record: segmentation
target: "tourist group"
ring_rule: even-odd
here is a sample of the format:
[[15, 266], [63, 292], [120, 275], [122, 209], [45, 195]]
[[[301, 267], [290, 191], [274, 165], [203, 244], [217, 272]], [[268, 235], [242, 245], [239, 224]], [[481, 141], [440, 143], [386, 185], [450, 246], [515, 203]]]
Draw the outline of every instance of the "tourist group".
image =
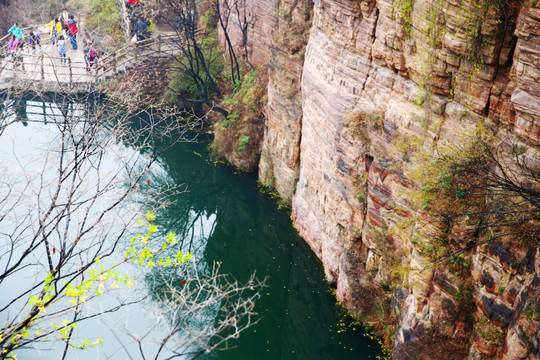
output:
[[[57, 49], [61, 65], [67, 65], [67, 41], [69, 41], [72, 50], [78, 50], [77, 35], [79, 31], [77, 22], [73, 14], [69, 14], [68, 10], [64, 8], [61, 14], [44, 26], [49, 30], [51, 41], [51, 45]], [[25, 34], [16, 21], [8, 31], [8, 35], [11, 35], [8, 45], [8, 52], [12, 54], [13, 64], [14, 68], [21, 66], [24, 71], [24, 63], [22, 59], [25, 45]], [[29, 32], [28, 41], [28, 54], [34, 54], [39, 49], [41, 49], [41, 34], [35, 30]], [[86, 70], [90, 71], [97, 62], [98, 54], [89, 44], [85, 43], [84, 52], [84, 56], [86, 64]]]

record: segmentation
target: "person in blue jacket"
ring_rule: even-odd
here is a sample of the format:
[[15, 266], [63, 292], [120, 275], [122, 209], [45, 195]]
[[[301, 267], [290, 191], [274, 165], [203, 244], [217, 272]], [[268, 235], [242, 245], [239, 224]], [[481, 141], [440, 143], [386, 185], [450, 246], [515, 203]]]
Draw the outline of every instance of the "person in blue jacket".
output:
[[22, 30], [18, 25], [18, 23], [14, 23], [14, 25], [9, 29], [7, 33], [15, 36], [19, 42], [20, 43], [22, 43], [23, 38], [24, 40], [24, 35]]

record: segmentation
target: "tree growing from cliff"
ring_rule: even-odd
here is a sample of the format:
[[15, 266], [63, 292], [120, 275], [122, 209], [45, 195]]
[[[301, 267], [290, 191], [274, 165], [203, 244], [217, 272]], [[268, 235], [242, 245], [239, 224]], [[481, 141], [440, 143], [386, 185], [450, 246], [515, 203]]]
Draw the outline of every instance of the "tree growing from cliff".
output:
[[[423, 210], [436, 220], [436, 233], [427, 234], [435, 246], [428, 246], [426, 251], [436, 262], [451, 260], [461, 253], [485, 243], [510, 241], [525, 247], [531, 246], [536, 247], [540, 238], [540, 155], [535, 147], [528, 148], [523, 144], [514, 141], [476, 133], [462, 136], [455, 144], [448, 144], [438, 148], [436, 157], [422, 160], [422, 168], [411, 172], [411, 179], [421, 186], [417, 197]], [[419, 155], [417, 161], [425, 155]]]
[[[174, 234], [160, 234], [153, 212], [138, 220], [148, 208], [158, 209], [166, 205], [170, 194], [177, 194], [181, 189], [165, 182], [154, 186], [148, 174], [158, 170], [160, 155], [177, 141], [189, 141], [188, 131], [201, 119], [179, 121], [176, 110], [143, 109], [131, 102], [129, 94], [110, 94], [110, 99], [102, 99], [98, 92], [86, 96], [45, 94], [24, 95], [12, 90], [1, 114], [2, 150], [13, 149], [8, 155], [10, 166], [0, 168], [0, 288], [3, 295], [0, 304], [0, 358], [15, 359], [18, 352], [31, 348], [37, 350], [53, 350], [58, 358], [69, 358], [72, 351], [100, 345], [99, 334], [90, 339], [77, 337], [77, 327], [93, 319], [101, 318], [133, 305], [154, 299], [154, 311], [165, 331], [154, 341], [147, 332], [141, 336], [126, 327], [126, 331], [137, 346], [141, 358], [192, 357], [225, 344], [227, 340], [255, 322], [253, 303], [259, 297], [260, 283], [254, 278], [242, 285], [214, 271], [202, 272], [196, 265], [188, 264], [189, 255], [181, 250]], [[132, 274], [133, 267], [149, 269], [151, 275], [162, 280], [148, 295], [126, 294], [118, 289], [138, 285]], [[209, 308], [219, 312], [213, 320], [198, 328], [192, 324], [198, 319], [193, 315]], [[39, 153], [28, 152], [24, 143], [20, 145], [21, 135], [31, 136]], [[124, 99], [121, 104], [112, 99]]]
[[[193, 104], [203, 104], [227, 117], [229, 112], [220, 105], [224, 89], [238, 89], [243, 79], [243, 64], [236, 52], [237, 50], [231, 40], [230, 33], [237, 30], [242, 36], [243, 62], [254, 70], [250, 62], [247, 45], [248, 39], [248, 19], [245, 7], [245, 0], [213, 0], [209, 1], [183, 0], [179, 1], [165, 0], [160, 5], [162, 16], [175, 32], [178, 39], [176, 46], [180, 49], [180, 54], [172, 66], [172, 79], [169, 91], [182, 101]], [[225, 52], [218, 42], [217, 27], [219, 27], [225, 43]], [[229, 68], [228, 74], [223, 71], [224, 66]]]
[[242, 41], [240, 45], [243, 50], [244, 61], [250, 66], [251, 70], [256, 70], [249, 60], [248, 41], [248, 34], [249, 24], [246, 9], [246, 0], [212, 0], [212, 8], [218, 19], [226, 45], [229, 61], [231, 80], [232, 84], [239, 84], [242, 80], [241, 67], [236, 54], [235, 47], [232, 42], [229, 33], [229, 26], [236, 26], [241, 34]]
[[228, 112], [218, 105], [215, 100], [223, 97], [218, 81], [221, 70], [220, 58], [222, 54], [215, 37], [211, 35], [211, 29], [200, 27], [199, 2], [192, 0], [183, 0], [179, 1], [167, 0], [161, 4], [160, 10], [165, 20], [176, 33], [177, 40], [175, 44], [181, 54], [176, 57], [172, 67], [171, 75], [174, 80], [168, 90], [183, 101], [192, 104], [203, 104], [222, 113], [226, 116]]

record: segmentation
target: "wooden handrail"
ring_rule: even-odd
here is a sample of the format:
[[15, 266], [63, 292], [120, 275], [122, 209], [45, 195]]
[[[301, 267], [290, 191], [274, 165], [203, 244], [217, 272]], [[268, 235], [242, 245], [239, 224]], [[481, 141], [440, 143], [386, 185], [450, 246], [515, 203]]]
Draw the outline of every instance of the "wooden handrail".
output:
[[[20, 29], [23, 31], [28, 30], [34, 28], [43, 27], [46, 25], [33, 25], [35, 26], [30, 26], [23, 28]], [[8, 34], [1, 38], [0, 39], [0, 44], [4, 42], [12, 35], [8, 33]]]
[[[156, 44], [157, 46], [156, 38], [151, 38], [142, 40], [135, 43], [131, 43], [115, 51], [114, 59], [118, 60], [130, 54], [134, 53], [134, 50], [142, 47], [148, 49], [148, 45]], [[176, 43], [177, 39], [172, 35], [161, 35], [158, 39], [160, 43], [159, 45], [160, 47], [163, 43], [172, 42]], [[106, 56], [101, 60], [108, 61], [113, 58], [112, 54]]]
[[[160, 34], [160, 36], [139, 41], [136, 43], [131, 43], [116, 51], [96, 60], [95, 68], [91, 72], [81, 71], [79, 69], [86, 69], [86, 62], [69, 59], [69, 65], [67, 72], [56, 66], [44, 66], [44, 59], [48, 59], [55, 63], [59, 63], [61, 57], [42, 54], [32, 54], [18, 53], [18, 55], [27, 59], [27, 61], [23, 61], [26, 66], [24, 73], [35, 81], [45, 81], [51, 75], [63, 74], [63, 76], [68, 76], [70, 84], [98, 83], [106, 79], [109, 75], [117, 73], [118, 69], [131, 63], [133, 68], [143, 60], [153, 58], [159, 59], [169, 56], [174, 56], [180, 52], [178, 48], [174, 45], [178, 43], [178, 37], [175, 35]], [[0, 57], [9, 52], [4, 47], [0, 51]], [[3, 68], [0, 69], [0, 76], [6, 67], [7, 61], [5, 61]], [[87, 76], [91, 76], [93, 80], [89, 82]], [[28, 58], [36, 59], [28, 61]], [[135, 56], [137, 50], [138, 57]], [[16, 77], [16, 73], [11, 74]]]
[[127, 12], [126, 6], [125, 4], [125, 0], [117, 0], [117, 6], [118, 6], [121, 13], [121, 17], [123, 24], [124, 22], [125, 35], [126, 41], [130, 42], [129, 41], [131, 37], [131, 27]]

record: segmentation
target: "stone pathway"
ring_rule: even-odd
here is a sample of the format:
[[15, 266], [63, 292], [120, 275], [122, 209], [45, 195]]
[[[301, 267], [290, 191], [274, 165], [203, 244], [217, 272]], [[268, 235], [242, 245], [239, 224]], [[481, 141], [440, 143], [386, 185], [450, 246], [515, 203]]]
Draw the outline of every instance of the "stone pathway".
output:
[[[48, 29], [39, 26], [38, 31], [42, 34], [41, 45], [33, 53], [25, 41], [25, 49], [14, 54], [7, 52], [7, 44], [0, 44], [0, 90], [11, 88], [36, 91], [72, 92], [77, 91], [86, 92], [93, 88], [96, 83], [110, 75], [124, 71], [129, 67], [135, 67], [144, 59], [156, 59], [173, 56], [179, 53], [180, 49], [177, 44], [178, 38], [172, 34], [161, 32], [154, 34], [151, 39], [134, 44], [130, 44], [124, 48], [116, 52], [116, 57], [111, 56], [105, 59], [107, 71], [105, 75], [103, 69], [94, 68], [87, 73], [84, 58], [81, 30], [78, 36], [79, 45], [77, 50], [72, 50], [70, 40], [66, 41], [67, 55], [67, 64], [62, 66], [57, 46], [51, 45]], [[25, 34], [28, 38], [28, 30]]]
[[[66, 86], [71, 85], [80, 86], [89, 85], [95, 82], [95, 72], [87, 72], [86, 69], [82, 44], [80, 42], [77, 50], [73, 50], [68, 40], [66, 45], [67, 51], [66, 56], [68, 60], [66, 65], [61, 65], [58, 47], [51, 45], [48, 29], [43, 27], [37, 29], [42, 34], [41, 45], [36, 48], [35, 53], [31, 50], [27, 43], [22, 51], [15, 53], [6, 53], [7, 44], [2, 44], [2, 53], [6, 55], [2, 60], [0, 64], [0, 88], [6, 88], [10, 86], [14, 83], [30, 83], [41, 82], [43, 90], [47, 90], [47, 85], [51, 86], [56, 90], [58, 86]], [[17, 60], [22, 62], [22, 64], [17, 64]]]

